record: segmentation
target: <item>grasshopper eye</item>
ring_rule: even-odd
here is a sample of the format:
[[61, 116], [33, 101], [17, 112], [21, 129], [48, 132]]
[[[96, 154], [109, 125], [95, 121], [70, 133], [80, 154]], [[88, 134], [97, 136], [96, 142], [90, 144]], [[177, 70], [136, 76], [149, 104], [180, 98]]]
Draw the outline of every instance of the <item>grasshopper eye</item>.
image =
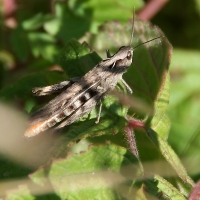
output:
[[130, 51], [128, 51], [126, 59], [127, 58], [129, 61], [132, 57], [132, 55]]

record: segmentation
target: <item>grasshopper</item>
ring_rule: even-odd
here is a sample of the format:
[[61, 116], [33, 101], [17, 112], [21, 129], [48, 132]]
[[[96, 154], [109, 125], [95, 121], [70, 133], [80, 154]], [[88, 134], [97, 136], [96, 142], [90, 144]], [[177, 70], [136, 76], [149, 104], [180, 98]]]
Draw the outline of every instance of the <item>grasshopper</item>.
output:
[[[39, 96], [49, 95], [55, 93], [60, 93], [60, 94], [34, 113], [32, 115], [30, 119], [31, 121], [30, 127], [26, 130], [25, 135], [27, 137], [32, 137], [53, 127], [53, 131], [56, 132], [60, 130], [64, 127], [71, 124], [83, 116], [91, 112], [92, 109], [100, 102], [100, 106], [98, 116], [96, 122], [99, 122], [102, 105], [101, 100], [114, 89], [120, 79], [129, 92], [132, 93], [131, 89], [128, 85], [123, 79], [122, 76], [128, 69], [132, 63], [133, 53], [135, 49], [139, 46], [165, 36], [160, 36], [152, 39], [140, 44], [133, 48], [131, 46], [133, 38], [134, 28], [134, 19], [132, 25], [131, 37], [129, 46], [122, 46], [115, 54], [111, 56], [109, 50], [106, 50], [107, 58], [101, 61], [92, 69], [82, 77], [75, 78], [52, 85], [44, 87], [33, 88], [32, 92], [36, 95]], [[59, 124], [56, 126], [54, 125]]]

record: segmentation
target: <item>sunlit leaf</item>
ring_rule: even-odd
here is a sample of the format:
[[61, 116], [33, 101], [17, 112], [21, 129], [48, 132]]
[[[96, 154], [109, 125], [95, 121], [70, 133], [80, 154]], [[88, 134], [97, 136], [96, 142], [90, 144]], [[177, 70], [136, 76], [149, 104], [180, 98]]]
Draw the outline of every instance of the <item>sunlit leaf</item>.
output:
[[166, 180], [160, 176], [159, 175], [155, 175], [154, 178], [155, 181], [157, 181], [157, 186], [162, 193], [163, 193], [168, 197], [175, 200], [186, 200], [186, 198], [182, 195], [180, 191], [177, 190], [179, 189], [177, 189], [171, 184]]
[[[131, 188], [131, 182], [127, 181], [137, 177], [141, 175], [136, 158], [124, 148], [110, 144], [99, 146], [91, 146], [87, 152], [76, 154], [69, 154], [66, 158], [59, 160], [55, 161], [52, 165], [48, 170], [48, 175], [52, 185], [55, 189], [56, 194], [62, 199], [71, 198], [76, 198], [80, 199], [89, 198], [89, 199], [94, 197], [101, 199], [121, 199], [124, 195], [128, 195], [122, 189], [122, 191], [118, 188], [118, 184], [123, 184], [126, 189]], [[44, 168], [34, 173], [31, 177], [37, 184], [44, 185], [44, 177], [47, 169]]]
[[23, 186], [19, 186], [19, 189], [16, 189], [11, 191], [7, 194], [7, 198], [5, 199], [12, 200], [21, 200], [19, 199], [33, 200], [35, 199], [34, 196], [31, 195], [30, 192], [26, 186], [25, 185]]
[[42, 33], [36, 32], [38, 33], [30, 33], [29, 32], [28, 37], [30, 44], [33, 55], [36, 57], [42, 56], [45, 60], [46, 59], [50, 61], [54, 61], [58, 59], [57, 58], [59, 54], [59, 50], [56, 46], [54, 37], [51, 36], [47, 34], [43, 33]]
[[47, 21], [48, 21], [54, 17], [51, 15], [43, 15], [42, 13], [38, 13], [38, 14], [29, 19], [25, 20], [22, 24], [22, 26], [24, 29], [25, 30], [35, 30], [41, 27], [42, 27], [43, 24]]
[[158, 136], [157, 135], [153, 130], [149, 129], [147, 130], [146, 130], [148, 135], [153, 143], [159, 148], [162, 154], [165, 158], [171, 165], [174, 169], [178, 175], [183, 181], [191, 186], [195, 185], [194, 184], [193, 180], [189, 177], [186, 171], [186, 170], [182, 164], [179, 158], [169, 144], [163, 139]]

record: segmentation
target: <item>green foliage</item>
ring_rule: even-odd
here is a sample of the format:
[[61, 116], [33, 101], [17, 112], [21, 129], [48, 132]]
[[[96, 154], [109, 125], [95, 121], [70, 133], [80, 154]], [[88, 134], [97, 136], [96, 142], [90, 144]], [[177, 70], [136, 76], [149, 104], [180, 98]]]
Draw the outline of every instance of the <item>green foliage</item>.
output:
[[[199, 58], [200, 52], [196, 51], [177, 49], [174, 53], [172, 61], [173, 70], [172, 71], [172, 76], [173, 80], [172, 85], [172, 92], [170, 99], [171, 103], [169, 109], [169, 116], [174, 122], [172, 125], [171, 132], [174, 136], [170, 135], [169, 140], [172, 145], [179, 154], [184, 159], [189, 159], [189, 162], [193, 162], [197, 160], [197, 153], [199, 149], [200, 140], [199, 133], [199, 113], [200, 109], [199, 102], [199, 91], [200, 87], [199, 80]], [[192, 170], [190, 163], [186, 162], [188, 169], [198, 177], [198, 174], [196, 170], [194, 170], [196, 165], [194, 165]]]
[[[199, 125], [198, 114], [200, 110], [198, 102], [199, 82], [198, 77], [199, 67], [198, 62], [199, 52], [179, 49], [174, 50], [172, 61], [172, 80], [171, 97], [169, 96], [170, 84], [169, 65], [173, 48], [165, 37], [134, 49], [133, 63], [127, 73], [123, 76], [133, 91], [133, 95], [128, 97], [108, 95], [103, 101], [103, 107], [100, 122], [95, 124], [98, 108], [93, 109], [91, 113], [83, 117], [64, 129], [60, 134], [51, 137], [55, 137], [55, 143], [49, 145], [50, 152], [36, 146], [44, 154], [50, 154], [49, 162], [45, 161], [35, 169], [19, 168], [19, 164], [13, 164], [13, 169], [9, 168], [11, 162], [3, 161], [10, 158], [4, 151], [4, 156], [1, 160], [1, 174], [8, 174], [4, 179], [20, 178], [25, 176], [26, 180], [20, 180], [13, 185], [2, 182], [3, 187], [0, 191], [0, 196], [5, 196], [5, 190], [7, 199], [121, 199], [186, 199], [194, 183], [182, 163], [179, 155], [184, 152], [186, 156], [195, 156], [199, 148]], [[113, 1], [103, 0], [99, 2], [91, 0], [84, 1], [76, 0], [71, 0], [67, 2], [57, 2], [52, 5], [52, 12], [45, 12], [46, 7], [41, 3], [40, 12], [34, 12], [34, 6], [30, 14], [24, 10], [18, 13], [18, 26], [10, 30], [5, 26], [5, 31], [1, 33], [8, 40], [2, 41], [3, 47], [0, 51], [0, 98], [2, 102], [12, 104], [20, 109], [22, 113], [32, 112], [49, 101], [52, 97], [34, 97], [31, 92], [32, 88], [54, 84], [67, 79], [82, 76], [95, 66], [98, 62], [106, 57], [105, 50], [109, 49], [113, 55], [120, 46], [129, 45], [130, 41], [131, 25], [128, 20], [132, 15], [132, 10], [134, 6], [136, 11], [144, 5], [144, 1], [138, 0], [123, 2], [119, 0]], [[141, 130], [134, 129], [140, 156], [140, 160], [130, 152], [123, 135], [125, 130], [132, 115], [138, 120], [144, 121], [145, 127]], [[141, 43], [163, 34], [159, 28], [135, 19], [133, 47]], [[115, 90], [127, 94], [126, 88], [120, 82]], [[14, 141], [11, 137], [8, 143], [15, 153], [15, 148], [10, 141]], [[15, 67], [15, 72], [10, 71], [10, 67]], [[1, 134], [5, 134], [7, 130], [1, 130]], [[10, 169], [15, 173], [7, 173]], [[169, 97], [170, 98], [170, 106], [168, 110]], [[26, 155], [31, 155], [27, 149]], [[138, 107], [144, 108], [138, 111]], [[167, 140], [169, 136], [170, 146]], [[22, 143], [28, 143], [25, 139]], [[24, 133], [20, 132], [21, 138]]]
[[[142, 173], [137, 165], [137, 159], [129, 152], [124, 148], [109, 144], [104, 145], [96, 146], [91, 146], [88, 151], [80, 154], [70, 154], [67, 158], [53, 163], [49, 172], [49, 178], [52, 182], [54, 188], [55, 186], [57, 195], [64, 199], [78, 198], [92, 199], [94, 196], [98, 199], [107, 198], [109, 197], [113, 199], [121, 199], [120, 191], [116, 187], [116, 191], [111, 189], [110, 185], [115, 185], [120, 184], [125, 181], [123, 177], [120, 176], [121, 172], [129, 181], [129, 188], [133, 179], [133, 178], [138, 176]], [[36, 182], [41, 185], [44, 185], [44, 179], [41, 179], [41, 177], [45, 176], [45, 168], [38, 171], [31, 176], [32, 180]], [[127, 171], [127, 169], [133, 172], [130, 178], [130, 175]], [[61, 181], [59, 177], [62, 177]]]

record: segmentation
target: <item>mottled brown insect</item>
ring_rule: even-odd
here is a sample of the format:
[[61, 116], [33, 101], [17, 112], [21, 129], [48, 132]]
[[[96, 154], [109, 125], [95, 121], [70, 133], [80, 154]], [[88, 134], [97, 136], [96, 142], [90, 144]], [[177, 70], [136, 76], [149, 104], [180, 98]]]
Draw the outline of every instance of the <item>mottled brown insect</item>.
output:
[[[34, 88], [33, 93], [38, 96], [47, 95], [54, 93], [60, 93], [60, 94], [43, 107], [34, 113], [31, 117], [31, 123], [30, 127], [26, 130], [25, 135], [27, 137], [31, 137], [36, 135], [52, 127], [53, 127], [53, 131], [57, 131], [70, 124], [86, 114], [90, 113], [93, 108], [100, 102], [100, 107], [97, 122], [99, 121], [101, 109], [101, 100], [110, 92], [114, 89], [118, 81], [121, 80], [126, 87], [129, 92], [132, 93], [132, 90], [122, 78], [122, 76], [127, 70], [130, 66], [132, 62], [134, 48], [130, 46], [122, 46], [112, 57], [107, 49], [107, 58], [98, 63], [96, 66], [82, 77], [78, 78], [74, 78], [57, 84], [45, 87]], [[137, 46], [137, 47], [141, 45], [151, 41], [159, 38], [164, 36], [159, 36]], [[132, 31], [130, 44], [132, 43], [134, 24], [132, 24]], [[55, 126], [58, 122], [59, 126]]]

